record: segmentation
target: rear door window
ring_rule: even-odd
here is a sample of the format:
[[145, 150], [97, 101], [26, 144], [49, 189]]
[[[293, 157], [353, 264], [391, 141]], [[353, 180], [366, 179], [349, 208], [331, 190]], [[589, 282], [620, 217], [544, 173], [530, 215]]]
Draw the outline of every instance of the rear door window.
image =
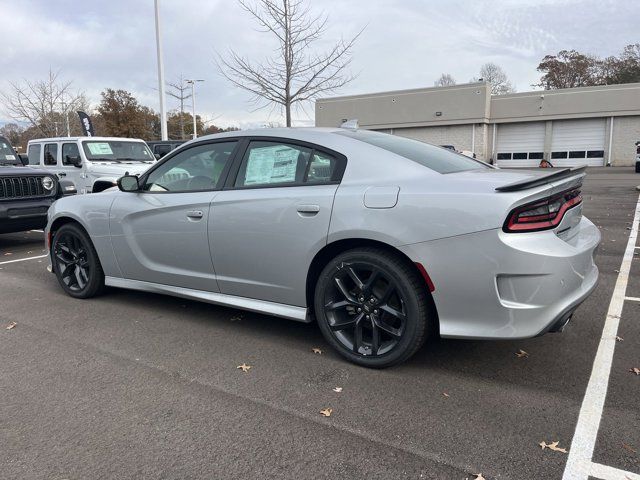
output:
[[250, 187], [280, 185], [292, 185], [302, 183], [306, 174], [308, 162], [311, 156], [312, 150], [301, 146], [269, 141], [252, 141], [246, 151], [236, 181], [236, 187]]
[[327, 183], [331, 182], [337, 167], [337, 161], [335, 157], [322, 152], [315, 151], [313, 155], [310, 163], [307, 169], [307, 174], [305, 177], [305, 183], [315, 184], [316, 183]]
[[44, 144], [44, 164], [49, 166], [53, 166], [57, 165], [58, 153], [58, 145], [54, 143], [50, 144]]

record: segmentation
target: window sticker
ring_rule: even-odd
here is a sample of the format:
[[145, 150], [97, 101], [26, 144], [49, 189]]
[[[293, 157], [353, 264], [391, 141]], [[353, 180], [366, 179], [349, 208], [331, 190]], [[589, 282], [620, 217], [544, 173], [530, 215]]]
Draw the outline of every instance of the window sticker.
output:
[[251, 150], [247, 164], [245, 179], [244, 185], [295, 182], [295, 177], [298, 157], [300, 152], [296, 149], [279, 145], [269, 147], [255, 148]]
[[6, 154], [8, 155], [5, 155], [5, 159], [8, 160], [15, 160], [15, 155], [10, 154]]
[[109, 143], [105, 142], [91, 142], [86, 144], [87, 145], [92, 155], [112, 155], [113, 153]]

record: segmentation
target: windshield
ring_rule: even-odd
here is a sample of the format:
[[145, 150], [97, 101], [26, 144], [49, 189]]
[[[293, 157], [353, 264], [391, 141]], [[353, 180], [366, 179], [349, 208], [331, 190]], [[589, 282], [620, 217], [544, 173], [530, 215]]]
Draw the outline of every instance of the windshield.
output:
[[394, 135], [362, 130], [353, 131], [346, 130], [335, 133], [370, 144], [406, 158], [442, 174], [479, 169], [492, 168], [482, 162], [456, 153], [448, 149], [439, 147], [418, 141]]
[[136, 141], [104, 140], [99, 140], [95, 141], [83, 141], [83, 149], [87, 159], [91, 161], [128, 162], [153, 162], [155, 158], [147, 146], [144, 142]]
[[20, 163], [20, 162], [15, 153], [15, 152], [9, 143], [4, 139], [0, 137], [0, 165], [16, 165]]

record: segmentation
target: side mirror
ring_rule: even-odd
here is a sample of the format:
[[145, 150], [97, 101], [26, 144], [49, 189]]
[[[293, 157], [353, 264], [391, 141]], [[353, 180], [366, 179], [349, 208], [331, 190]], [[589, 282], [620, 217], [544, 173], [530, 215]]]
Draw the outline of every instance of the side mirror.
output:
[[138, 177], [133, 175], [126, 175], [118, 179], [117, 184], [119, 189], [124, 192], [135, 192], [141, 190], [138, 181]]
[[28, 166], [29, 164], [29, 162], [28, 155], [22, 154], [18, 154], [18, 156], [23, 166]]
[[162, 156], [160, 154], [156, 153], [155, 152], [154, 157], [157, 159], [155, 160], [159, 160]]
[[82, 160], [81, 160], [80, 156], [66, 156], [67, 163], [71, 164], [77, 168], [81, 168], [82, 164]]

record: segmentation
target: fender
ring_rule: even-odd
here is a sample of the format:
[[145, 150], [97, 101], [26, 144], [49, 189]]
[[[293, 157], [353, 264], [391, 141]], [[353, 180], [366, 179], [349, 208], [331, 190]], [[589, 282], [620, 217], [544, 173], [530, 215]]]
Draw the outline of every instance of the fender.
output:
[[117, 185], [117, 180], [121, 177], [107, 176], [98, 177], [93, 179], [91, 193], [97, 193]]

